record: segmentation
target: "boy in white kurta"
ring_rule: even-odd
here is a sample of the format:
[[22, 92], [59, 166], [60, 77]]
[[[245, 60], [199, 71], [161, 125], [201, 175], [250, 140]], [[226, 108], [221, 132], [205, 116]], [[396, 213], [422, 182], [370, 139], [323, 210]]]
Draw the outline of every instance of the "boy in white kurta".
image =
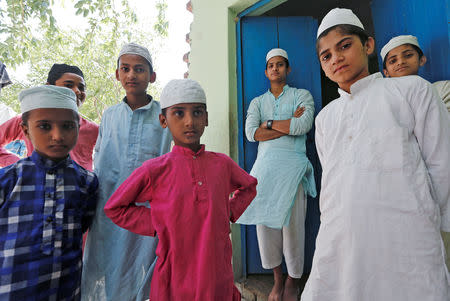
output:
[[[427, 59], [420, 46], [416, 37], [411, 35], [401, 35], [393, 38], [381, 49], [381, 57], [383, 61], [383, 71], [386, 77], [396, 77], [412, 75], [418, 75], [419, 68], [425, 65]], [[450, 113], [450, 80], [442, 80], [433, 83], [433, 86], [446, 106], [449, 113]]]
[[322, 68], [327, 76], [339, 85], [340, 97], [325, 107], [316, 118], [316, 144], [323, 170], [320, 200], [321, 221], [311, 273], [302, 295], [302, 301], [374, 301], [449, 300], [450, 296], [447, 270], [440, 230], [450, 231], [450, 212], [449, 208], [450, 188], [450, 124], [446, 110], [430, 83], [417, 76], [384, 79], [380, 73], [370, 75], [368, 69], [368, 56], [374, 51], [374, 40], [366, 34], [360, 20], [348, 9], [334, 9], [327, 14], [319, 27], [317, 49]]
[[[413, 75], [418, 75], [419, 69], [426, 63], [427, 59], [422, 50], [416, 37], [412, 35], [400, 35], [392, 38], [381, 50], [381, 57], [383, 61], [383, 71], [386, 77], [397, 77]], [[449, 113], [450, 113], [450, 80], [441, 80], [443, 81], [434, 82], [433, 86], [446, 106]], [[450, 266], [450, 232], [442, 232], [442, 235], [446, 251], [446, 262], [448, 269]]]

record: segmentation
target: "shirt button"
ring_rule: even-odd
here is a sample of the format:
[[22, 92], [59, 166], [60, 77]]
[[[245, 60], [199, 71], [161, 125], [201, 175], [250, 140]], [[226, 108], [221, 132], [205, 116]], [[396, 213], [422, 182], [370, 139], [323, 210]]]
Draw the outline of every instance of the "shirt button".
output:
[[50, 193], [48, 193], [47, 196], [48, 198], [52, 198], [52, 194]]
[[350, 141], [352, 138], [352, 136], [347, 137], [349, 138]]
[[193, 159], [196, 159], [198, 157], [194, 156], [193, 155]]
[[200, 180], [198, 183], [199, 187], [200, 186], [203, 184]]
[[49, 223], [53, 221], [53, 218], [50, 216], [49, 215], [46, 219], [47, 222]]

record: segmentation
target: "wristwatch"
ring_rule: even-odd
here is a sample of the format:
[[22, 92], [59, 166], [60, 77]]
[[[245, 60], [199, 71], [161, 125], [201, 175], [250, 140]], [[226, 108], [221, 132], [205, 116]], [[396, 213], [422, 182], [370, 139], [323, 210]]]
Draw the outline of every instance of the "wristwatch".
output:
[[274, 120], [267, 120], [267, 129], [272, 129], [273, 121]]

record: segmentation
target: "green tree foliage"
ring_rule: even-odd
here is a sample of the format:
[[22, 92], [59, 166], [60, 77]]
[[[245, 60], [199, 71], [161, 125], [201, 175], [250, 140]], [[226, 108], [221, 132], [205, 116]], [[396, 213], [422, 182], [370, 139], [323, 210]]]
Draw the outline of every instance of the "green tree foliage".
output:
[[[165, 12], [167, 5], [164, 0], [156, 1], [155, 6], [157, 18], [153, 26], [148, 29], [137, 29], [138, 18], [126, 0], [82, 0], [66, 1], [65, 5], [72, 5], [85, 24], [81, 24], [78, 28], [61, 28], [53, 16], [52, 7], [53, 1], [23, 0], [0, 0], [0, 42], [1, 61], [6, 64], [7, 68], [13, 68], [18, 72], [28, 72], [27, 79], [24, 83], [12, 77], [13, 84], [1, 90], [1, 100], [18, 112], [20, 107], [17, 98], [19, 92], [25, 88], [45, 83], [50, 67], [55, 63], [65, 63], [78, 66], [84, 73], [87, 86], [87, 100], [80, 110], [81, 114], [91, 120], [99, 122], [104, 109], [120, 101], [124, 94], [119, 82], [115, 79], [115, 72], [117, 61], [117, 54], [124, 43], [133, 41], [148, 46], [152, 53], [167, 35], [168, 23], [165, 18]], [[148, 92], [153, 95], [159, 95], [159, 87], [150, 84]]]

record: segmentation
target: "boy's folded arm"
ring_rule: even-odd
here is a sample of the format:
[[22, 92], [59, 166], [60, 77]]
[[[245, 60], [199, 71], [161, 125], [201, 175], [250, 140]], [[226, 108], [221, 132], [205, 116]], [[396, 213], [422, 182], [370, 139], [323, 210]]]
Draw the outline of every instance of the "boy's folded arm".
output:
[[107, 202], [104, 208], [105, 214], [117, 225], [132, 232], [142, 235], [151, 236], [155, 236], [156, 232], [152, 224], [151, 209], [145, 206], [138, 206], [134, 203], [144, 203], [151, 200], [151, 188], [149, 175], [145, 172], [146, 166], [144, 165], [137, 169], [120, 185]]
[[255, 131], [254, 136], [254, 140], [257, 141], [266, 141], [276, 139], [286, 135], [288, 134], [282, 132], [275, 129], [269, 129], [261, 127], [260, 127]]
[[256, 195], [256, 191], [257, 179], [250, 175], [238, 166], [234, 161], [230, 159], [231, 177], [231, 190], [234, 191], [233, 197], [229, 199], [231, 215], [230, 213], [230, 219], [233, 223], [238, 219], [249, 205]]
[[256, 142], [255, 137], [255, 133], [258, 129], [260, 127], [261, 121], [261, 115], [259, 107], [258, 99], [256, 98], [252, 100], [250, 104], [247, 112], [247, 116], [245, 122], [245, 131], [247, 139], [251, 142]]
[[290, 135], [297, 136], [302, 135], [308, 133], [311, 129], [313, 124], [314, 118], [314, 114], [315, 110], [313, 96], [306, 90], [301, 90], [301, 89], [297, 91], [301, 94], [298, 95], [299, 99], [298, 106], [303, 106], [305, 109], [303, 113], [300, 117], [291, 117], [290, 122], [288, 134]]
[[414, 94], [410, 95], [409, 102], [414, 114], [415, 123], [414, 134], [418, 142], [420, 150], [430, 176], [433, 188], [435, 198], [441, 209], [441, 229], [446, 232], [450, 232], [450, 169], [448, 168], [450, 165], [450, 123], [448, 114], [438, 96], [427, 81], [419, 82], [419, 87]]

